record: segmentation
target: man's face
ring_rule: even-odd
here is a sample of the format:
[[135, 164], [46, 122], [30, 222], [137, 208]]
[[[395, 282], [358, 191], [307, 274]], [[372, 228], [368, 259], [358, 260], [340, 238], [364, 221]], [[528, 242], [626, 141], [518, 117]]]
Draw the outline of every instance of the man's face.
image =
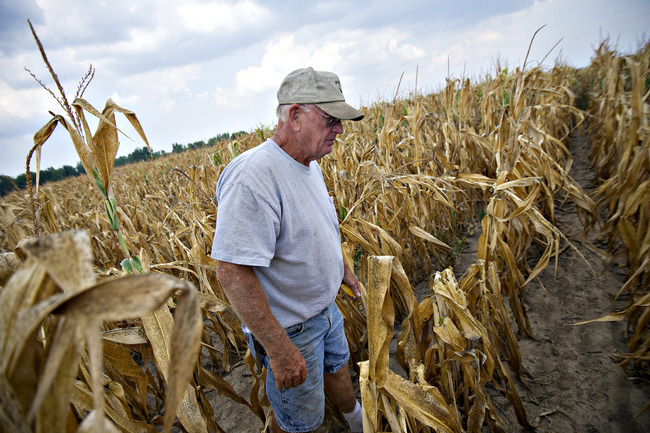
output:
[[343, 132], [343, 129], [341, 120], [328, 115], [315, 106], [300, 106], [303, 111], [302, 115], [307, 119], [302, 136], [303, 140], [303, 150], [305, 154], [307, 164], [312, 161], [320, 159], [331, 152], [337, 135]]

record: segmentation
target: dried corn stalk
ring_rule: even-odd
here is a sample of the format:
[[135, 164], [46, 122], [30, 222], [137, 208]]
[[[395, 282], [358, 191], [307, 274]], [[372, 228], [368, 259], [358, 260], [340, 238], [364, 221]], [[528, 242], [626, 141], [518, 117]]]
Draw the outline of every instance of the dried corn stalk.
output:
[[608, 216], [600, 233], [607, 242], [609, 259], [616, 260], [619, 252], [618, 245], [621, 240], [628, 269], [628, 280], [617, 296], [626, 291], [630, 294], [629, 307], [617, 317], [627, 317], [632, 332], [628, 342], [628, 354], [621, 354], [621, 366], [647, 378], [650, 349], [647, 342], [650, 338], [647, 319], [650, 309], [642, 300], [648, 297], [650, 282], [650, 110], [648, 77], [650, 73], [650, 43], [646, 43], [635, 55], [621, 56], [610, 48], [608, 41], [604, 41], [598, 49], [591, 66], [586, 72], [594, 83], [588, 110], [594, 119], [589, 128], [592, 145], [591, 160], [595, 168], [596, 179], [601, 185], [596, 192], [599, 202], [608, 208]]
[[[372, 346], [373, 380], [367, 384], [375, 399], [375, 412], [383, 415], [393, 431], [427, 431], [433, 423], [398, 390], [412, 390], [429, 402], [452, 431], [460, 425], [503, 431], [484, 386], [489, 383], [509, 398], [522, 426], [529, 424], [515, 388], [503, 364], [515, 372], [523, 371], [515, 332], [531, 334], [522, 300], [528, 283], [550, 264], [564, 236], [553, 223], [557, 201], [573, 201], [587, 231], [599, 222], [596, 204], [572, 181], [568, 136], [584, 117], [575, 107], [571, 84], [574, 71], [560, 65], [550, 70], [500, 70], [480, 83], [449, 79], [442, 92], [374, 104], [365, 110], [365, 121], [348, 124], [333, 153], [320, 162], [340, 217], [344, 255], [364, 279], [369, 277], [369, 256], [393, 256], [381, 311], [390, 303], [401, 323], [396, 359], [408, 374], [408, 386], [390, 372], [381, 373], [383, 346]], [[215, 263], [209, 258], [216, 212], [212, 191], [223, 168], [236, 154], [259, 144], [264, 137], [254, 133], [231, 142], [112, 170], [110, 182], [128, 249], [140, 256], [144, 269], [164, 273], [193, 283], [199, 290], [203, 316], [201, 367], [197, 371], [199, 408], [209, 430], [218, 430], [204, 390], [213, 390], [249, 408], [260, 420], [267, 420], [262, 377], [252, 375], [253, 388], [246, 398], [237, 395], [217, 373], [230, 370], [246, 349], [239, 323], [228, 305], [213, 271]], [[89, 205], [95, 193], [88, 184], [71, 179], [39, 189], [35, 222], [46, 232], [73, 229], [87, 229], [100, 277], [117, 276], [120, 252], [109, 238], [111, 227], [106, 214]], [[152, 346], [127, 343], [142, 338], [142, 332], [120, 331], [103, 349], [120, 367], [106, 366], [112, 396], [125, 394], [133, 422], [146, 429], [161, 419], [164, 379], [160, 371], [137, 370], [128, 353], [136, 353], [143, 363], [156, 362]], [[451, 265], [461, 274], [458, 260], [466, 234], [482, 230], [476, 264], [469, 266], [458, 286], [446, 273], [440, 273], [434, 292], [418, 304], [410, 284]], [[3, 250], [12, 251], [31, 229], [29, 201], [15, 193], [0, 209], [0, 228], [9, 235], [0, 239]], [[370, 330], [365, 319], [370, 309], [343, 299], [336, 300], [346, 319], [346, 328], [354, 362], [369, 359]], [[627, 237], [641, 239], [647, 222], [644, 188], [640, 182], [635, 193], [611, 208]], [[629, 134], [615, 124], [615, 118], [634, 119], [631, 109], [614, 107], [614, 99], [599, 104], [594, 119], [605, 119], [603, 135], [612, 139]], [[90, 388], [75, 388], [75, 397], [88, 406], [92, 400]], [[626, 152], [601, 144], [602, 161]], [[638, 116], [637, 136], [647, 137], [646, 117]], [[647, 115], [647, 89], [634, 99]], [[463, 335], [465, 325], [481, 330], [478, 340]], [[641, 332], [629, 353], [636, 355], [644, 346]], [[626, 160], [633, 164], [644, 156], [634, 147]], [[534, 265], [527, 264], [535, 246], [543, 253]], [[143, 329], [141, 319], [123, 324], [126, 329]], [[636, 280], [648, 269], [647, 261], [640, 260]], [[615, 72], [605, 78], [625, 90]], [[601, 166], [602, 178], [620, 170]], [[632, 314], [641, 318], [644, 305], [635, 304]], [[372, 266], [385, 276], [387, 263]], [[645, 243], [637, 242], [639, 253], [646, 254]], [[637, 170], [637, 165], [627, 165], [623, 172]], [[603, 184], [611, 190], [617, 180]]]
[[[469, 302], [469, 296], [473, 302], [477, 293], [481, 293], [481, 304], [493, 314], [499, 309], [502, 321], [496, 326], [509, 327], [507, 311], [497, 290], [487, 280], [484, 266], [472, 268], [463, 288], [471, 293], [464, 293], [456, 282], [450, 269], [435, 275], [431, 284], [431, 294], [419, 304], [413, 303], [411, 313], [403, 322], [402, 332], [398, 336], [398, 357], [409, 378], [403, 378], [388, 369], [388, 344], [393, 337], [394, 310], [390, 287], [394, 287], [406, 297], [412, 292], [405, 275], [393, 257], [372, 257], [368, 258], [368, 316], [369, 360], [360, 364], [360, 386], [365, 411], [364, 428], [367, 432], [383, 431], [382, 420], [386, 420], [393, 431], [464, 431], [461, 425], [467, 425], [467, 431], [480, 432], [485, 422], [494, 431], [506, 431], [486, 389], [488, 382], [499, 388], [505, 386], [503, 392], [511, 402], [522, 426], [533, 427], [527, 420], [524, 406], [506, 368], [500, 361], [499, 347], [493, 346], [490, 335], [498, 335], [497, 329], [490, 322], [490, 328], [485, 328], [469, 309], [478, 306]], [[477, 308], [476, 312], [480, 317], [484, 311]]]
[[[201, 326], [197, 293], [191, 284], [160, 274], [137, 275], [95, 283], [89, 237], [83, 232], [64, 232], [24, 242], [20, 247], [26, 256], [26, 263], [9, 281], [0, 294], [2, 309], [0, 332], [3, 401], [2, 424], [10, 431], [36, 432], [65, 431], [68, 422], [76, 418], [82, 420], [80, 429], [90, 431], [115, 431], [115, 427], [104, 419], [105, 413], [118, 425], [129, 431], [143, 429], [123, 408], [128, 406], [122, 390], [125, 385], [113, 381], [102, 372], [103, 358], [102, 325], [147, 314], [160, 315], [170, 310], [165, 304], [170, 297], [175, 295], [175, 321], [159, 320], [158, 325], [166, 328], [157, 340], [147, 329], [146, 335], [156, 353], [156, 368], [165, 378], [166, 410], [164, 418], [164, 431], [170, 431], [177, 409], [181, 423], [194, 431], [207, 431], [197, 406], [192, 410], [192, 402], [196, 402], [193, 388], [188, 384], [199, 347], [199, 333]], [[121, 355], [122, 359], [129, 359], [133, 375], [139, 379], [139, 399], [145, 401], [147, 384], [140, 366], [134, 366], [131, 358]], [[120, 353], [108, 350], [106, 359], [116, 360]], [[110, 365], [124, 373], [117, 362]], [[141, 333], [138, 344], [146, 337]], [[76, 377], [80, 365], [81, 375]]]
[[452, 432], [461, 432], [461, 428], [457, 412], [447, 404], [439, 390], [425, 383], [416, 383], [398, 376], [388, 368], [389, 355], [388, 345], [393, 336], [394, 309], [389, 293], [393, 257], [385, 256], [371, 256], [368, 260], [368, 306], [369, 360], [360, 364], [360, 383], [364, 414], [364, 432], [380, 432], [382, 415], [389, 421], [392, 431], [417, 431], [415, 426], [421, 424], [433, 428], [437, 431]]

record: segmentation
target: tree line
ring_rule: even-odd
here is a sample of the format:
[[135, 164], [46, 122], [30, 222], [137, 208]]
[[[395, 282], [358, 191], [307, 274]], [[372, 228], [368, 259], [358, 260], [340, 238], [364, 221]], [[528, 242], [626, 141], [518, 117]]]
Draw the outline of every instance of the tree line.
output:
[[[56, 168], [50, 167], [40, 171], [40, 184], [62, 180], [67, 178], [87, 174], [81, 162], [79, 161], [76, 166], [66, 165], [60, 168]], [[184, 151], [213, 146], [220, 142], [235, 139], [240, 136], [248, 134], [244, 131], [230, 133], [223, 133], [209, 139], [207, 142], [202, 140], [191, 143], [185, 145], [177, 143], [172, 143], [172, 153], [180, 153]], [[141, 148], [137, 148], [129, 155], [116, 157], [114, 165], [117, 167], [151, 159], [156, 159], [167, 154], [164, 150], [154, 152], [150, 152], [146, 146]], [[27, 185], [27, 177], [25, 172], [13, 178], [5, 175], [0, 175], [0, 196], [4, 196], [12, 191], [26, 189]], [[36, 183], [36, 172], [31, 172], [32, 185]]]

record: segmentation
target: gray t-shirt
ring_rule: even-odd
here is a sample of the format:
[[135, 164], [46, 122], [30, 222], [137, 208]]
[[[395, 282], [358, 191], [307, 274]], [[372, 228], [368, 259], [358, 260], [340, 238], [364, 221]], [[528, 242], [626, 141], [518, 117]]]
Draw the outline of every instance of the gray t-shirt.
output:
[[314, 161], [307, 167], [297, 162], [270, 139], [262, 144], [239, 155], [225, 169], [219, 178], [216, 191], [218, 203], [216, 228], [211, 256], [220, 261], [252, 266], [264, 289], [272, 312], [283, 328], [303, 322], [319, 313], [335, 299], [344, 273], [337, 216], [333, 201], [327, 191], [319, 165]]

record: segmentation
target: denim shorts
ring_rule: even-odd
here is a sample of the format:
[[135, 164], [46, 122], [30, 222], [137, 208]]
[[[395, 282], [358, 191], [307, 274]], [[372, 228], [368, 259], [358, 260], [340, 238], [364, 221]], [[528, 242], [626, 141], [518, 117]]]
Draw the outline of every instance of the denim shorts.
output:
[[[306, 362], [308, 374], [304, 383], [294, 388], [278, 390], [267, 356], [262, 356], [262, 363], [267, 368], [266, 385], [266, 393], [280, 428], [288, 432], [308, 432], [317, 428], [322, 424], [324, 417], [325, 402], [323, 374], [335, 373], [347, 364], [349, 357], [349, 350], [343, 324], [343, 318], [334, 301], [319, 314], [302, 323], [284, 328], [293, 344], [300, 350]], [[256, 357], [252, 336], [248, 334], [248, 345], [252, 355]]]

